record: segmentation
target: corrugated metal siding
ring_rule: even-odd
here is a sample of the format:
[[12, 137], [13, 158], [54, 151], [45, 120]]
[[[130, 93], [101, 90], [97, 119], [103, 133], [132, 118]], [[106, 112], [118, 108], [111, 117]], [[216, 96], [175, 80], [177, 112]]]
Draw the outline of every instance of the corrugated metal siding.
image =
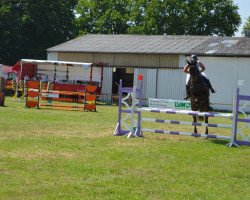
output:
[[109, 65], [119, 66], [123, 66], [142, 67], [148, 67], [152, 68], [152, 66], [155, 67], [170, 67], [177, 68], [178, 66], [179, 61], [178, 60], [178, 56], [172, 55], [151, 54], [114, 54], [114, 61]]
[[98, 62], [109, 63], [109, 64], [113, 62], [113, 54], [105, 53], [59, 53], [59, 57], [65, 60], [69, 60], [77, 62], [89, 62], [93, 63], [94, 62]]
[[113, 61], [114, 54], [113, 56], [113, 54], [105, 53], [92, 53], [92, 59], [93, 61], [91, 62], [100, 62], [109, 63], [109, 66]]
[[159, 58], [157, 55], [151, 54], [146, 55], [134, 54], [118, 54], [114, 56], [114, 60], [112, 65], [119, 66], [126, 66], [141, 67], [145, 67], [158, 66], [159, 64]]
[[238, 58], [237, 63], [238, 61], [238, 79], [240, 80], [244, 80], [244, 84], [241, 88], [240, 86], [240, 92], [241, 94], [250, 95], [250, 72], [249, 74], [250, 68], [250, 58]]
[[[240, 87], [240, 94], [250, 95], [250, 86], [249, 71], [250, 67], [249, 62], [250, 64], [250, 58], [234, 57], [236, 58], [220, 57], [199, 57], [200, 60], [205, 64], [206, 68], [205, 72], [208, 77], [214, 88], [218, 92], [210, 95], [210, 102], [215, 105], [211, 105], [216, 109], [225, 110], [232, 110], [233, 96], [236, 91], [237, 83], [238, 80], [244, 80], [244, 85]], [[221, 105], [223, 104], [230, 104], [228, 105]]]
[[76, 62], [93, 62], [92, 59], [92, 54], [90, 53], [68, 53], [58, 52], [58, 59], [61, 60]]
[[103, 81], [102, 92], [103, 94], [100, 99], [101, 100], [104, 102], [111, 102], [112, 88], [112, 73], [113, 75], [112, 68], [110, 67], [104, 67], [103, 74]]
[[164, 68], [166, 67], [171, 68], [178, 68], [179, 66], [179, 56], [177, 55], [159, 55], [159, 67]]
[[151, 54], [129, 54], [127, 53], [123, 54], [101, 53], [73, 53], [59, 52], [58, 55], [58, 59], [61, 60], [80, 62], [102, 62], [109, 63], [110, 66], [114, 66], [119, 67], [119, 66], [126, 67], [124, 66], [131, 67], [150, 67], [171, 68], [178, 68], [179, 66], [179, 58], [177, 55], [173, 55]]
[[185, 79], [186, 75], [182, 72], [182, 69], [158, 69], [157, 78], [157, 90], [156, 98], [165, 99], [171, 99], [180, 100], [184, 98], [185, 92]]
[[134, 71], [134, 85], [138, 84], [137, 83], [137, 77], [139, 73], [143, 74], [143, 93], [142, 97], [145, 98], [155, 98], [156, 94], [156, 79], [157, 69], [152, 69], [140, 68], [136, 68]]
[[179, 68], [182, 68], [183, 69], [187, 62], [186, 61], [187, 58], [183, 55], [179, 55]]
[[214, 88], [217, 92], [215, 94], [211, 94], [210, 97], [210, 101], [211, 103], [222, 104], [220, 103], [228, 104], [232, 104], [233, 97], [233, 93], [234, 93], [236, 89], [238, 69], [237, 59], [235, 58], [226, 58], [221, 57], [217, 58], [213, 57], [199, 57], [200, 61], [205, 65], [206, 69], [205, 73], [210, 80], [210, 81]]
[[49, 52], [47, 55], [47, 60], [52, 60], [57, 61], [58, 59], [58, 53], [56, 52]]
[[183, 99], [185, 95], [185, 75], [182, 71], [182, 69], [154, 69], [136, 68], [134, 71], [134, 85], [137, 84], [137, 76], [139, 73], [143, 74], [143, 98], [152, 98], [171, 99]]

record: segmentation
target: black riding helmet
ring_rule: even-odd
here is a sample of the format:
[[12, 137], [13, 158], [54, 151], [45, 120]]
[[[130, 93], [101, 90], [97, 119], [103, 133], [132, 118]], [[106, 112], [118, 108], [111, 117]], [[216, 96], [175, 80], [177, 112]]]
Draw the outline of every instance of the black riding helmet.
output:
[[192, 54], [191, 56], [191, 60], [198, 60], [198, 58], [196, 54]]

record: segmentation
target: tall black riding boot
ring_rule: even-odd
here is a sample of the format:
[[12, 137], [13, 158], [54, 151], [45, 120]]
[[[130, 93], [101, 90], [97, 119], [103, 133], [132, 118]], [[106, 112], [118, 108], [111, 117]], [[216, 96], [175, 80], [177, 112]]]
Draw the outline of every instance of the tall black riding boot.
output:
[[209, 79], [207, 78], [205, 79], [208, 86], [212, 93], [216, 93], [216, 92], [213, 88]]
[[184, 99], [184, 100], [188, 100], [190, 96], [190, 89], [189, 85], [186, 85], [186, 95], [187, 95]]

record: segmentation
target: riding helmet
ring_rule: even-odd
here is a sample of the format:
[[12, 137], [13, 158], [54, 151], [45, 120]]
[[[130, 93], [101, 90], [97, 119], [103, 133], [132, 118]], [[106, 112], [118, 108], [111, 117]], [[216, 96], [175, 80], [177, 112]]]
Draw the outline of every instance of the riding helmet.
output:
[[192, 54], [191, 57], [191, 59], [196, 60], [198, 59], [196, 54]]

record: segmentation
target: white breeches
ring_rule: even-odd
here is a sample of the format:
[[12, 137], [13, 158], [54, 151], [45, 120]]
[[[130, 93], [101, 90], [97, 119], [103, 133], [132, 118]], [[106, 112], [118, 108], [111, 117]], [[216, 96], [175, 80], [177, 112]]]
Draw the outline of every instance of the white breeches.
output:
[[[186, 79], [186, 84], [187, 86], [190, 79], [190, 74], [187, 74]], [[206, 78], [207, 78], [206, 74], [203, 72], [201, 72], [201, 75], [205, 77]]]

